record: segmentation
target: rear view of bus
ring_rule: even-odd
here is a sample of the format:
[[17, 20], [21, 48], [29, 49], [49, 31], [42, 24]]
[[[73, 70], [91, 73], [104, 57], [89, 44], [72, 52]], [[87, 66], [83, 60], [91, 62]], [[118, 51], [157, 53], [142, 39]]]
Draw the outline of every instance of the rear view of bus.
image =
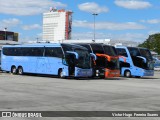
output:
[[120, 59], [119, 58], [120, 62], [121, 74], [123, 76], [129, 77], [133, 76], [138, 77], [149, 76], [153, 76], [154, 74], [154, 64], [152, 56], [149, 50], [145, 48], [131, 47], [117, 46], [116, 49], [119, 55], [124, 56], [126, 59], [126, 63], [125, 63]]

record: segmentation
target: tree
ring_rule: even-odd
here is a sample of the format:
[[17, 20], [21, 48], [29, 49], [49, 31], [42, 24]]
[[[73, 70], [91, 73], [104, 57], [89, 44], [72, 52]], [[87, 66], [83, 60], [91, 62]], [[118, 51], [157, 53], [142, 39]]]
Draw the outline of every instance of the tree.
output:
[[145, 40], [147, 41], [145, 41], [141, 44], [137, 45], [140, 47], [144, 47], [156, 52], [159, 54], [160, 54], [160, 33], [155, 33], [157, 34], [149, 35], [148, 39]]

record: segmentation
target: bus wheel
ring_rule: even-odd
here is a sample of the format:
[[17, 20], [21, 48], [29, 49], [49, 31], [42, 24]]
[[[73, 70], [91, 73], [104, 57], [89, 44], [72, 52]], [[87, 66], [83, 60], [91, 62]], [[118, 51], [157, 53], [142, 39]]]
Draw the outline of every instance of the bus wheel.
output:
[[126, 72], [125, 70], [125, 77], [129, 77], [127, 78], [131, 77], [131, 73], [128, 69]]
[[58, 73], [58, 77], [60, 78], [64, 78], [63, 77], [62, 69], [59, 69]]
[[137, 78], [141, 78], [141, 76], [134, 76]]
[[18, 69], [18, 74], [21, 75], [23, 74], [23, 69], [24, 68], [20, 67]]
[[15, 66], [12, 66], [11, 69], [11, 73], [16, 74], [17, 72], [17, 70]]

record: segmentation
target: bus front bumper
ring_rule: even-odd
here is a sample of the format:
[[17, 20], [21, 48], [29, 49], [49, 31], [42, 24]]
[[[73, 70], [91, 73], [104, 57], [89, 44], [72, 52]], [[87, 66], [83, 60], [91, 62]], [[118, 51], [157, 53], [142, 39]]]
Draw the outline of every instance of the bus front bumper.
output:
[[91, 77], [92, 75], [92, 69], [82, 69], [78, 68], [76, 69], [75, 70], [75, 77]]
[[144, 70], [143, 76], [154, 76], [154, 70]]
[[119, 77], [120, 77], [120, 70], [115, 70], [105, 69], [105, 78]]

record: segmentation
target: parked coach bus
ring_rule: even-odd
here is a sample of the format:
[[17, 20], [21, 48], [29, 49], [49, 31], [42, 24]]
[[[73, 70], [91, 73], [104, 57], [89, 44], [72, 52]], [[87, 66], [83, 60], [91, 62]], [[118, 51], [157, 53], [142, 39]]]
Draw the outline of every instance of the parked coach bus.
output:
[[57, 75], [62, 78], [63, 77], [71, 76], [76, 77], [92, 77], [91, 59], [90, 55], [88, 51], [85, 47], [80, 46], [71, 44], [67, 44], [47, 43], [36, 43], [38, 44], [11, 45], [7, 45], [2, 47], [2, 70], [10, 72], [14, 74], [18, 74], [22, 75], [23, 73], [27, 73], [46, 74]]
[[133, 47], [127, 47], [121, 46], [117, 46], [116, 49], [118, 54], [125, 57], [126, 59], [126, 63], [125, 63], [120, 59], [119, 58], [120, 62], [121, 74], [123, 76], [129, 77], [133, 76], [137, 77], [148, 76], [153, 76], [154, 74], [154, 64], [152, 56], [149, 50], [145, 48]]
[[90, 53], [92, 53], [96, 54], [97, 58], [97, 60], [96, 60], [94, 65], [92, 66], [94, 71], [94, 76], [98, 76], [103, 78], [118, 77], [120, 76], [119, 62], [119, 58], [116, 51], [115, 47], [113, 46], [108, 45], [100, 43], [76, 43], [78, 44], [85, 47], [89, 50]]

